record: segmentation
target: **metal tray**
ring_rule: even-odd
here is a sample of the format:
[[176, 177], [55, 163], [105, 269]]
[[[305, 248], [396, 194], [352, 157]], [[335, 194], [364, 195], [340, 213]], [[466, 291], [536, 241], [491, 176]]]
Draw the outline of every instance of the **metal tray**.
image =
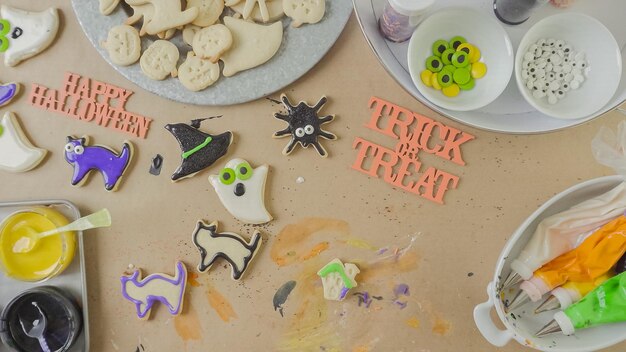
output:
[[[15, 280], [0, 274], [0, 309], [4, 307], [11, 299], [24, 290], [43, 285], [51, 285], [60, 287], [72, 294], [82, 308], [84, 325], [81, 334], [69, 352], [89, 352], [89, 335], [88, 302], [86, 283], [83, 239], [82, 231], [76, 231], [78, 242], [78, 248], [73, 261], [66, 270], [56, 277], [41, 283], [32, 283]], [[8, 202], [0, 202], [0, 222], [10, 215], [18, 211], [27, 209], [33, 206], [50, 206], [64, 215], [70, 222], [80, 218], [80, 212], [74, 204], [64, 200], [42, 200], [40, 201]], [[0, 343], [0, 352], [11, 351], [8, 347]]]
[[[490, 131], [520, 134], [540, 133], [554, 131], [578, 125], [593, 119], [613, 109], [626, 100], [626, 69], [622, 70], [622, 78], [616, 94], [606, 106], [593, 115], [577, 120], [562, 120], [549, 117], [537, 111], [525, 101], [518, 89], [514, 74], [502, 95], [492, 103], [483, 108], [474, 111], [458, 112], [441, 108], [428, 101], [415, 87], [410, 76], [407, 63], [408, 42], [398, 44], [385, 40], [378, 30], [377, 21], [383, 10], [385, 0], [353, 0], [356, 14], [362, 30], [370, 46], [385, 69], [404, 89], [425, 105], [447, 117], [470, 126]], [[527, 22], [517, 26], [502, 25], [509, 35], [516, 51], [523, 36], [530, 27], [547, 16], [565, 11], [572, 11], [585, 13], [601, 21], [612, 33], [621, 47], [623, 66], [626, 67], [626, 22], [623, 17], [626, 12], [626, 0], [607, 0], [602, 2], [592, 1], [575, 1], [570, 8], [563, 10], [547, 5], [537, 10]], [[460, 0], [438, 0], [423, 18], [433, 12], [449, 6], [464, 6], [487, 12], [495, 18], [492, 8], [493, 0], [464, 1]]]

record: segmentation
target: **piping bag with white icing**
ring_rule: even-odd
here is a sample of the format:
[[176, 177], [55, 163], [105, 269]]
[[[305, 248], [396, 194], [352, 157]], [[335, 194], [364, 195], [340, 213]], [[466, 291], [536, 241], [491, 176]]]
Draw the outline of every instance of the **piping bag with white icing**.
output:
[[[534, 271], [553, 259], [577, 247], [591, 232], [621, 215], [626, 211], [626, 186], [623, 182], [613, 189], [603, 194], [578, 204], [565, 211], [546, 218], [539, 223], [531, 239], [518, 257], [511, 264], [511, 272], [504, 282], [499, 285], [501, 290], [512, 286], [520, 282], [531, 278]], [[618, 126], [617, 135], [607, 128], [602, 127], [592, 142], [592, 151], [597, 162], [601, 164], [612, 168], [619, 174], [626, 176], [626, 121], [622, 121]]]

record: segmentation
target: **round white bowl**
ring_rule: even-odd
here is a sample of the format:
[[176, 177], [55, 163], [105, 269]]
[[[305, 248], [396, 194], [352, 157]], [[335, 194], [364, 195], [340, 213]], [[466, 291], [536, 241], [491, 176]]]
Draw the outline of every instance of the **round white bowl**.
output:
[[[495, 289], [500, 280], [504, 280], [510, 272], [510, 264], [519, 254], [531, 238], [538, 224], [545, 218], [568, 209], [574, 205], [607, 192], [625, 180], [622, 176], [607, 176], [594, 179], [575, 185], [551, 198], [525, 220], [505, 245], [499, 257], [493, 279], [487, 286], [488, 300], [476, 306], [474, 310], [474, 320], [481, 334], [492, 344], [500, 347], [505, 345], [513, 339], [521, 344], [541, 351], [560, 352], [588, 352], [603, 349], [626, 340], [626, 323], [612, 324], [582, 330], [569, 337], [562, 334], [553, 334], [539, 339], [533, 335], [552, 319], [555, 311], [534, 314], [534, 310], [542, 302], [528, 303], [522, 308], [516, 310], [514, 315], [505, 313], [503, 301], [511, 301], [516, 294], [515, 290], [504, 290], [501, 297]], [[506, 329], [502, 330], [497, 327], [490, 315], [490, 311], [494, 308]]]
[[[594, 18], [584, 14], [571, 12], [550, 16], [540, 21], [530, 28], [520, 43], [515, 57], [515, 74], [518, 87], [525, 99], [537, 110], [551, 117], [563, 119], [578, 119], [592, 115], [605, 106], [614, 95], [619, 85], [622, 69], [622, 61], [620, 49], [615, 39], [611, 33], [604, 25]], [[585, 52], [588, 63], [586, 78], [579, 89], [567, 92], [566, 96], [555, 104], [549, 104], [546, 98], [536, 99], [526, 86], [521, 76], [523, 57], [530, 46], [542, 38], [551, 38], [564, 40], [572, 46], [576, 52]]]
[[[480, 108], [494, 101], [504, 90], [509, 82], [513, 70], [514, 62], [512, 45], [507, 33], [495, 19], [486, 12], [481, 12], [468, 8], [457, 8], [444, 9], [433, 14], [420, 23], [410, 40], [408, 52], [408, 64], [411, 77], [419, 92], [431, 102], [443, 108], [458, 111], [468, 111]], [[467, 91], [461, 91], [457, 97], [446, 97], [442, 92], [426, 86], [421, 80], [420, 72], [426, 69], [426, 59], [432, 55], [432, 44], [439, 39], [449, 40], [458, 35], [465, 37], [468, 42], [478, 47], [482, 54], [481, 61], [487, 65], [487, 74], [480, 79], [476, 80], [474, 89]]]

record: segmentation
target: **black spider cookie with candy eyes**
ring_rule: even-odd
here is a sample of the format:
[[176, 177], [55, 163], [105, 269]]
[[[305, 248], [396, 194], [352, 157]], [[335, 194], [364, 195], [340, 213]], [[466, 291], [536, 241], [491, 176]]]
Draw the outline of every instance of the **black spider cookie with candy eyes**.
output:
[[319, 142], [319, 137], [330, 140], [336, 140], [337, 136], [327, 131], [322, 130], [321, 125], [331, 122], [335, 116], [331, 115], [320, 117], [317, 115], [327, 101], [325, 95], [320, 99], [315, 106], [309, 106], [306, 102], [302, 101], [296, 106], [292, 105], [286, 95], [282, 93], [281, 100], [287, 110], [287, 114], [275, 113], [275, 118], [288, 122], [288, 127], [280, 131], [275, 132], [273, 138], [279, 138], [291, 135], [291, 140], [283, 150], [283, 155], [288, 155], [294, 150], [297, 143], [300, 143], [305, 149], [311, 144], [322, 157], [326, 157], [328, 154], [324, 148]]

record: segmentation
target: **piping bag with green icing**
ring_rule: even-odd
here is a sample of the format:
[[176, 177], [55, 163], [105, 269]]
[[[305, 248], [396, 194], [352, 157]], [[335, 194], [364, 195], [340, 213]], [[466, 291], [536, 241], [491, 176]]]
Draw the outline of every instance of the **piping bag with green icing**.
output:
[[[576, 205], [567, 210], [543, 219], [539, 224], [529, 242], [511, 264], [511, 271], [507, 278], [498, 285], [500, 290], [513, 286], [524, 280], [529, 280], [535, 270], [559, 256], [577, 247], [590, 232], [611, 221], [626, 211], [626, 186], [623, 182], [613, 189], [605, 193]], [[593, 155], [597, 162], [611, 168], [618, 174], [626, 176], [626, 121], [621, 121], [616, 133], [602, 126], [591, 143]]]
[[626, 322], [626, 273], [623, 273], [610, 279], [591, 292], [580, 301], [561, 312], [556, 313], [553, 320], [536, 333], [536, 337], [542, 337], [554, 333], [561, 332], [566, 335], [572, 335], [575, 331], [601, 325], [615, 323]]

